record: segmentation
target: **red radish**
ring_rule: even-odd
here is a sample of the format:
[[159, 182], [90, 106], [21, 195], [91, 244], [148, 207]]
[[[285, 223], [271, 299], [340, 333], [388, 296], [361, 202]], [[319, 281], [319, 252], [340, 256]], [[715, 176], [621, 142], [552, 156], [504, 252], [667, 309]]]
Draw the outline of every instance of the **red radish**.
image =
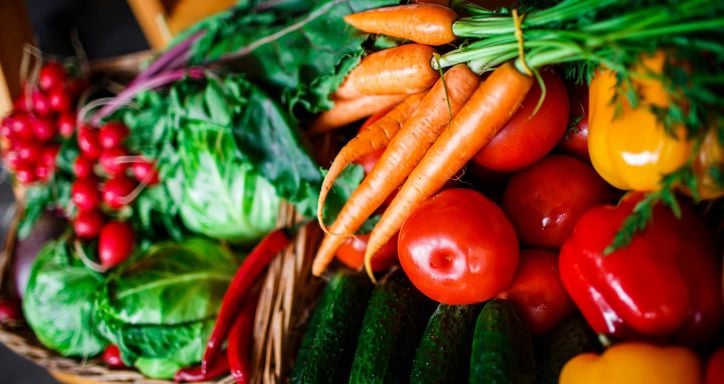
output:
[[42, 148], [40, 159], [40, 163], [47, 166], [51, 168], [55, 168], [57, 157], [61, 148], [57, 145], [49, 145]]
[[98, 184], [96, 180], [92, 178], [80, 179], [73, 182], [71, 189], [71, 199], [76, 206], [82, 211], [86, 211], [95, 209], [100, 206], [101, 198], [98, 188]]
[[125, 175], [107, 180], [103, 186], [102, 196], [105, 203], [110, 209], [119, 209], [128, 204], [131, 201], [128, 201], [129, 195], [133, 192], [136, 187], [136, 183]]
[[38, 143], [30, 141], [18, 141], [14, 143], [14, 147], [20, 159], [28, 163], [35, 163], [39, 158], [41, 154], [41, 145]]
[[135, 237], [132, 228], [128, 223], [115, 221], [111, 221], [104, 225], [99, 235], [98, 252], [100, 262], [103, 267], [111, 268], [126, 260], [133, 252], [135, 248]]
[[19, 167], [25, 163], [20, 157], [16, 149], [15, 148], [11, 148], [4, 153], [4, 160], [7, 165], [9, 169], [15, 171]]
[[64, 88], [63, 86], [59, 86], [51, 89], [48, 93], [47, 97], [50, 108], [54, 111], [59, 112], [64, 112], [69, 111], [72, 105], [72, 101], [71, 97]]
[[0, 298], [0, 324], [7, 324], [11, 323], [16, 322], [22, 318], [22, 311], [18, 300], [9, 298]]
[[153, 162], [149, 160], [144, 159], [134, 162], [132, 166], [132, 172], [137, 181], [146, 185], [152, 186], [159, 183], [159, 176], [157, 171]]
[[123, 162], [121, 158], [126, 156], [127, 154], [124, 148], [120, 147], [111, 148], [103, 150], [99, 159], [102, 168], [107, 175], [111, 177], [123, 176], [128, 168], [128, 163]]
[[101, 359], [109, 368], [116, 369], [128, 368], [122, 360], [120, 355], [120, 351], [117, 345], [109, 345], [104, 351], [101, 357]]
[[53, 168], [41, 163], [42, 164], [37, 164], [35, 167], [35, 171], [36, 179], [43, 182], [47, 182], [53, 174], [54, 170]]
[[42, 67], [38, 78], [38, 85], [40, 89], [47, 91], [58, 86], [62, 85], [66, 78], [66, 74], [65, 70], [62, 65], [56, 62], [49, 62]]
[[12, 119], [12, 131], [13, 137], [20, 139], [31, 140], [33, 139], [33, 129], [30, 118], [26, 115], [15, 115]]
[[31, 95], [32, 107], [33, 112], [38, 116], [43, 117], [49, 115], [52, 111], [49, 102], [47, 98], [42, 92], [38, 91], [34, 91]]
[[84, 156], [88, 158], [93, 160], [97, 160], [101, 153], [101, 147], [99, 141], [99, 135], [97, 130], [88, 125], [84, 125], [79, 130], [77, 139], [79, 148]]
[[90, 239], [94, 238], [99, 234], [104, 223], [104, 218], [100, 211], [93, 209], [95, 210], [83, 211], [78, 212], [73, 223], [74, 231], [77, 237], [84, 239]]
[[99, 136], [99, 140], [102, 147], [106, 149], [114, 148], [120, 146], [125, 138], [129, 136], [129, 129], [122, 122], [109, 122], [103, 125], [100, 130]]
[[14, 135], [13, 134], [13, 118], [12, 116], [8, 116], [2, 120], [2, 122], [0, 125], [0, 137], [3, 137], [7, 139], [12, 139]]
[[32, 120], [33, 135], [39, 140], [45, 142], [52, 140], [56, 136], [57, 132], [57, 127], [55, 123], [49, 120], [45, 119], [36, 119]]
[[79, 155], [76, 159], [73, 165], [73, 172], [77, 178], [82, 179], [87, 178], [93, 175], [93, 170], [95, 162], [94, 161], [83, 156]]
[[20, 183], [24, 185], [28, 185], [33, 183], [37, 180], [37, 176], [35, 170], [35, 168], [30, 165], [26, 164], [21, 164], [16, 167], [15, 172], [15, 177]]
[[72, 112], [65, 112], [61, 114], [58, 118], [57, 123], [58, 130], [61, 136], [65, 138], [71, 137], [75, 131], [76, 119], [76, 114], [73, 110]]
[[21, 94], [17, 97], [13, 103], [13, 110], [17, 112], [18, 111], [27, 112], [28, 102], [27, 95], [24, 90], [25, 90], [25, 86], [21, 84], [22, 89]]

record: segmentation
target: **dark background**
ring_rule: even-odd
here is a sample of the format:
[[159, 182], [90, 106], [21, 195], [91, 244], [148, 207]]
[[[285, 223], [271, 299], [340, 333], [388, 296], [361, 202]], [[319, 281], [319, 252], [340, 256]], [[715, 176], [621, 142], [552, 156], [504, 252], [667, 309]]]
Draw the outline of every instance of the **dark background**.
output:
[[[89, 59], [106, 58], [149, 49], [148, 46], [125, 0], [25, 0], [32, 27], [36, 38], [36, 44], [46, 53], [62, 56], [70, 56], [74, 54], [71, 35], [75, 33]], [[45, 370], [16, 355], [0, 343], [0, 382], [10, 384], [33, 384], [56, 383]], [[0, 173], [0, 243], [4, 242], [6, 231], [15, 211], [9, 179], [3, 169]]]

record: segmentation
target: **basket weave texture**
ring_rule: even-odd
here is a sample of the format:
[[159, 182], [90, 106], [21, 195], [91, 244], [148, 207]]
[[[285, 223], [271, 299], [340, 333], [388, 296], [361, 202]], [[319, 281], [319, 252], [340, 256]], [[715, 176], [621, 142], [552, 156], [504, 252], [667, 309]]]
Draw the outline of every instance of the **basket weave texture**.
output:
[[[302, 333], [304, 324], [320, 288], [320, 282], [313, 279], [310, 270], [314, 251], [321, 240], [321, 232], [316, 226], [306, 225], [300, 229], [291, 245], [275, 258], [269, 267], [263, 281], [255, 320], [252, 353], [252, 383], [283, 383], [288, 373]], [[42, 346], [25, 323], [13, 325], [0, 325], [0, 341], [14, 352], [47, 369], [60, 380], [71, 383], [172, 383], [164, 380], [152, 380], [133, 370], [110, 370], [97, 358], [82, 361], [64, 357]], [[16, 236], [16, 222], [12, 226], [0, 255], [0, 297], [9, 294], [12, 288], [9, 283]], [[279, 217], [279, 225], [295, 226], [300, 220], [291, 204], [283, 204]], [[227, 384], [235, 383], [231, 375], [215, 382]]]

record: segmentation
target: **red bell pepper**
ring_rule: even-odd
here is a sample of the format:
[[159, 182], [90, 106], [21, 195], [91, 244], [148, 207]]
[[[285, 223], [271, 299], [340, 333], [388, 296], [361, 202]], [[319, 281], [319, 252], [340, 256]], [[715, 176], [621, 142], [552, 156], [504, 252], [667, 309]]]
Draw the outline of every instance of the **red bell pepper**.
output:
[[644, 195], [633, 193], [625, 196], [618, 206], [601, 206], [590, 209], [579, 219], [572, 234], [563, 245], [559, 261], [559, 268], [564, 286], [595, 332], [627, 338], [638, 337], [657, 339], [673, 338], [680, 342], [696, 345], [705, 344], [715, 338], [721, 328], [722, 314], [720, 260], [717, 255], [713, 236], [701, 217], [688, 205], [682, 204], [683, 216], [678, 220], [668, 208], [661, 205], [655, 206], [651, 222], [645, 230], [635, 235], [629, 244], [607, 255], [603, 251], [611, 242], [622, 223]]

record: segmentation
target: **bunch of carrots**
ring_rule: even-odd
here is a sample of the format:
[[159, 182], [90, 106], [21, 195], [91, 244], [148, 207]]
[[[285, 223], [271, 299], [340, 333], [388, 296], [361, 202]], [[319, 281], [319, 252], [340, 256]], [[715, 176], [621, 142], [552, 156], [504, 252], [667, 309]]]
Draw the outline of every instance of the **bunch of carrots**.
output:
[[[392, 238], [419, 204], [435, 193], [493, 138], [516, 111], [533, 83], [533, 77], [522, 73], [511, 64], [503, 65], [484, 81], [464, 64], [453, 66], [441, 76], [431, 65], [436, 55], [435, 46], [452, 43], [456, 38], [452, 31], [452, 24], [459, 16], [450, 8], [437, 4], [410, 4], [376, 9], [346, 16], [345, 21], [362, 31], [409, 39], [412, 43], [370, 54], [350, 73], [336, 93], [336, 107], [320, 116], [312, 127], [312, 132], [322, 132], [332, 128], [330, 121], [335, 121], [337, 115], [347, 116], [350, 122], [396, 104], [386, 115], [350, 141], [336, 156], [322, 185], [318, 208], [318, 219], [326, 234], [314, 261], [313, 274], [321, 275], [347, 237], [352, 236], [398, 187], [403, 185], [370, 234], [365, 257], [365, 268], [372, 279], [371, 257]], [[385, 151], [375, 166], [351, 196], [331, 226], [325, 225], [321, 210], [335, 180], [347, 165], [360, 157], [385, 147]]]
[[[597, 67], [604, 66], [614, 71], [621, 82], [629, 81], [635, 74], [634, 68], [638, 58], [668, 45], [672, 63], [695, 54], [719, 61], [722, 47], [718, 37], [724, 29], [724, 19], [713, 15], [722, 5], [712, 5], [705, 0], [682, 0], [672, 5], [663, 5], [642, 0], [624, 4], [613, 0], [564, 0], [554, 6], [543, 9], [528, 8], [526, 15], [519, 15], [516, 9], [499, 12], [491, 11], [463, 0], [452, 0], [452, 7], [466, 14], [462, 18], [443, 1], [419, 1], [415, 4], [384, 7], [345, 16], [345, 21], [359, 30], [405, 40], [410, 43], [369, 54], [352, 70], [334, 95], [335, 107], [319, 116], [312, 125], [310, 133], [324, 132], [380, 111], [390, 109], [385, 115], [350, 141], [336, 156], [322, 185], [318, 207], [318, 220], [326, 235], [314, 260], [313, 273], [320, 276], [333, 258], [338, 248], [400, 187], [370, 234], [365, 255], [365, 269], [374, 281], [370, 259], [391, 239], [420, 204], [435, 193], [502, 129], [518, 109], [538, 75], [538, 70], [547, 65], [569, 64], [584, 78], [590, 78]], [[335, 180], [350, 162], [384, 147], [384, 153], [329, 227], [325, 224], [322, 208]], [[664, 119], [684, 126], [688, 121], [705, 121], [707, 117], [696, 111], [707, 111], [709, 101], [695, 96], [711, 94], [711, 72], [693, 72], [687, 81], [672, 86], [693, 88], [669, 92], [688, 95], [689, 115], [683, 117], [674, 109]], [[702, 136], [699, 127], [711, 124], [701, 123], [688, 129], [692, 136]], [[491, 72], [484, 80], [477, 74]]]

